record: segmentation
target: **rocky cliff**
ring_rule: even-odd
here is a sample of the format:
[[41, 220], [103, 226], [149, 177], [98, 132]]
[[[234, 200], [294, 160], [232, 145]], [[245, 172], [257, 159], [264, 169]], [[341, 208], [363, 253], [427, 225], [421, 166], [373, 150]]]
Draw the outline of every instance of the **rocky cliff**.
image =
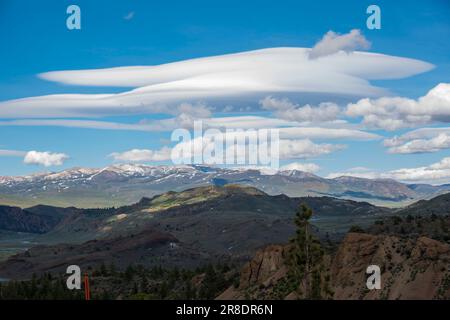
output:
[[[425, 237], [411, 239], [385, 235], [374, 235], [363, 233], [349, 233], [341, 243], [336, 252], [327, 256], [333, 294], [333, 299], [450, 299], [450, 248], [448, 244]], [[276, 298], [295, 299], [299, 297], [296, 290], [290, 292], [285, 290], [287, 278], [288, 267], [285, 259], [285, 254], [288, 246], [273, 245], [260, 250], [251, 261], [244, 266], [241, 272], [240, 283], [238, 287], [231, 287], [216, 298], [221, 299], [271, 299]], [[378, 265], [381, 270], [381, 290], [369, 290], [366, 286], [367, 275], [366, 268], [370, 265]]]

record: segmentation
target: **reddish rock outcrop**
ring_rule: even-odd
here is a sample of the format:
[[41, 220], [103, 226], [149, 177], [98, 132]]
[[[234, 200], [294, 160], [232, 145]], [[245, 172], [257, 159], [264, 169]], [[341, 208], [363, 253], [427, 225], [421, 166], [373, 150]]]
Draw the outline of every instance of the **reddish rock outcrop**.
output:
[[[355, 299], [450, 299], [450, 248], [448, 244], [425, 237], [412, 239], [386, 235], [374, 235], [362, 233], [349, 233], [344, 239], [336, 252], [332, 257], [326, 256], [324, 260], [329, 266], [333, 299], [343, 300]], [[239, 287], [231, 287], [221, 294], [217, 299], [242, 299], [247, 298], [264, 299], [273, 298], [274, 289], [280, 281], [285, 281], [288, 269], [284, 261], [284, 256], [288, 246], [273, 245], [258, 251], [253, 259], [242, 268]], [[367, 277], [366, 270], [369, 265], [378, 265], [381, 270], [381, 290], [368, 290], [366, 285]], [[289, 299], [297, 299], [298, 295], [293, 291], [280, 298]]]

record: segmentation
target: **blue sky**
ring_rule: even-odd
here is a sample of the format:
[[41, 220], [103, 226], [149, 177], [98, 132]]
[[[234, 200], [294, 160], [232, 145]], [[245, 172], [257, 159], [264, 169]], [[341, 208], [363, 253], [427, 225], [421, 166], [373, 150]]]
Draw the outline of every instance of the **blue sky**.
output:
[[[411, 99], [421, 98], [440, 83], [450, 83], [450, 4], [446, 1], [347, 1], [343, 3], [334, 1], [187, 1], [103, 1], [95, 0], [59, 1], [3, 0], [0, 4], [0, 39], [3, 48], [0, 52], [0, 101], [62, 93], [119, 93], [133, 88], [70, 85], [59, 81], [48, 81], [38, 78], [38, 74], [51, 71], [92, 69], [131, 66], [157, 65], [176, 61], [259, 49], [281, 47], [313, 47], [330, 29], [343, 35], [357, 28], [372, 46], [366, 51], [420, 60], [435, 65], [433, 70], [398, 79], [384, 79], [369, 81], [372, 85], [385, 88], [392, 94]], [[69, 158], [61, 165], [47, 167], [24, 163], [22, 156], [0, 156], [0, 175], [19, 175], [48, 170], [58, 170], [75, 166], [99, 167], [114, 163], [111, 153], [137, 149], [157, 150], [166, 144], [171, 132], [150, 132], [115, 130], [105, 130], [37, 125], [33, 126], [0, 126], [0, 150], [28, 151], [33, 150], [67, 154]], [[434, 149], [405, 154], [389, 153], [382, 140], [423, 128], [448, 128], [446, 110], [443, 114], [437, 114], [433, 120], [408, 125], [391, 130], [379, 127], [357, 128], [383, 137], [375, 141], [335, 140], [309, 138], [315, 144], [345, 144], [345, 149], [301, 159], [287, 159], [282, 162], [313, 163], [320, 167], [316, 173], [323, 176], [333, 173], [341, 173], [355, 167], [365, 167], [356, 170], [368, 174], [389, 172], [396, 169], [426, 167], [450, 156], [445, 142]], [[111, 114], [104, 117], [57, 117], [67, 119], [90, 120], [120, 123], [136, 123], [140, 121], [171, 118], [173, 114], [163, 112], [131, 115]], [[367, 30], [366, 25], [366, 7], [373, 3], [380, 5], [382, 16], [382, 30]], [[81, 8], [82, 30], [68, 30], [66, 26], [66, 7], [75, 3]], [[228, 113], [216, 108], [211, 117], [252, 115], [277, 118], [276, 109]], [[337, 102], [343, 109], [348, 102], [356, 102], [364, 96], [345, 97], [345, 103], [337, 97], [315, 95], [313, 103]], [[299, 107], [308, 102], [302, 93], [289, 97], [290, 101]], [[349, 125], [360, 126], [361, 118], [347, 119]], [[422, 181], [439, 183], [446, 182], [446, 175], [434, 182], [427, 178]], [[0, 109], [0, 121], [15, 120], [15, 116], [2, 119]], [[2, 104], [0, 108], [12, 108], [7, 104]], [[214, 103], [208, 102], [208, 106], [215, 108]]]

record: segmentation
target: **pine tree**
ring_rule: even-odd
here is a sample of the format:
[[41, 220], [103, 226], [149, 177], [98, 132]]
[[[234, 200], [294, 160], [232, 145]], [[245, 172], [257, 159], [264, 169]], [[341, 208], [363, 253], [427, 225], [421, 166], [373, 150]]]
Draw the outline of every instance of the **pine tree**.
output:
[[324, 252], [320, 243], [311, 233], [311, 227], [309, 221], [313, 214], [312, 210], [305, 205], [301, 205], [297, 210], [294, 222], [297, 227], [295, 238], [291, 239], [291, 246], [288, 259], [290, 284], [292, 284], [291, 288], [295, 290], [303, 297], [307, 299], [320, 299], [325, 297], [329, 294], [328, 283], [329, 276], [325, 274], [324, 262], [323, 262]]

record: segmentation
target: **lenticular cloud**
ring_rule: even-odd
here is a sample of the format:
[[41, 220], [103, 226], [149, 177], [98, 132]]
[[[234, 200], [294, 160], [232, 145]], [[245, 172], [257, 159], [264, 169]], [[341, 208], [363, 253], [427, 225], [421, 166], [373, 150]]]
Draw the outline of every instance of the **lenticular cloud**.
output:
[[423, 61], [379, 54], [356, 52], [349, 54], [342, 51], [317, 59], [308, 59], [310, 48], [270, 48], [260, 50], [217, 56], [194, 59], [154, 66], [140, 66], [86, 70], [60, 71], [44, 73], [39, 75], [42, 79], [71, 85], [117, 87], [128, 87], [133, 89], [116, 94], [59, 94], [26, 98], [0, 102], [0, 117], [5, 118], [46, 117], [60, 117], [71, 116], [84, 117], [135, 113], [168, 113], [168, 106], [179, 103], [214, 100], [224, 102], [244, 98], [256, 99], [255, 103], [269, 94], [326, 94], [352, 96], [375, 96], [386, 94], [385, 90], [371, 85], [370, 80], [403, 78], [430, 70], [434, 66]]

